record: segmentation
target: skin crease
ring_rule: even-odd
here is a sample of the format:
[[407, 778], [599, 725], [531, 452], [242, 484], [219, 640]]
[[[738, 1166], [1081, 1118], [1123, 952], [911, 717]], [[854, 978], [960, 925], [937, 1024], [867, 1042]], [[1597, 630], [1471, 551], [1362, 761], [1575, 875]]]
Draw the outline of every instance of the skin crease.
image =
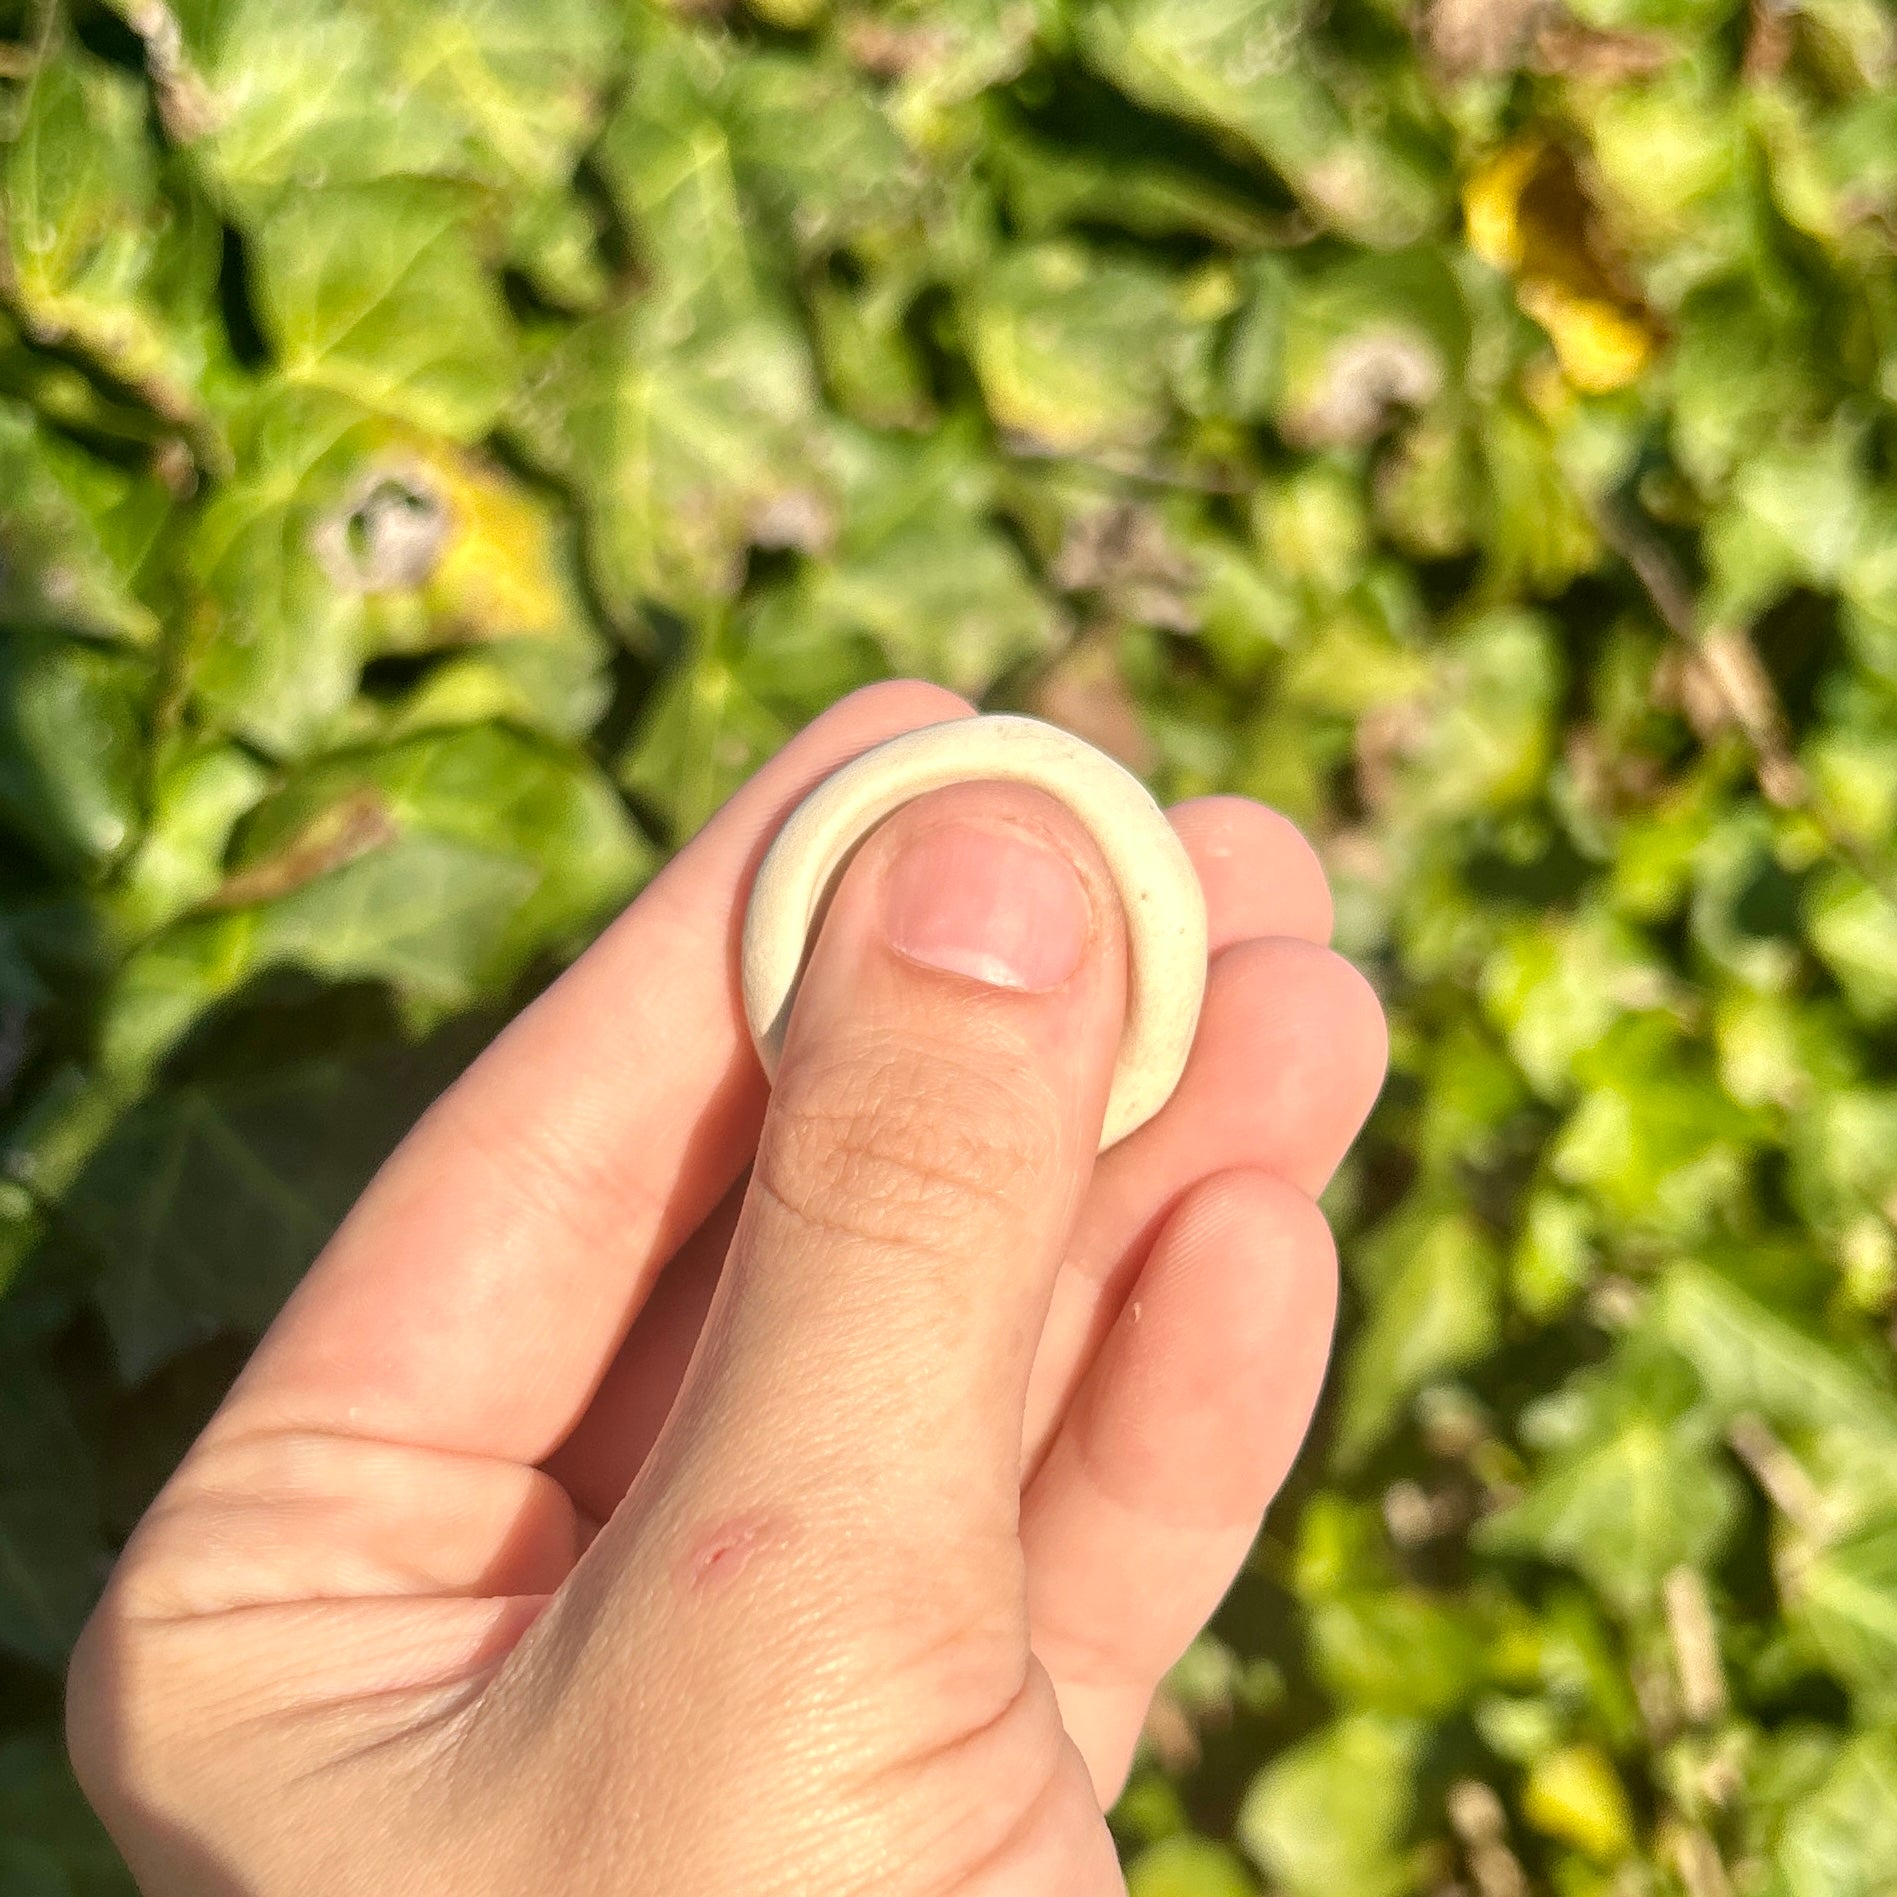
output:
[[[1155, 1121], [1094, 1158], [1125, 982], [1119, 913], [1092, 842], [1060, 804], [1024, 786], [964, 783], [909, 804], [864, 844], [836, 893], [801, 988], [776, 1089], [767, 1095], [738, 1006], [737, 920], [762, 847], [809, 786], [875, 741], [969, 709], [931, 686], [893, 683], [838, 704], [759, 773], [580, 960], [431, 1108], [361, 1199], [130, 1541], [73, 1659], [67, 1722], [76, 1769], [150, 1897], [475, 1897], [549, 1890], [1097, 1897], [1124, 1889], [1105, 1822], [1156, 1682], [1219, 1603], [1301, 1441], [1325, 1371], [1336, 1295], [1331, 1242], [1314, 1202], [1381, 1084], [1384, 1026], [1369, 988], [1326, 948], [1330, 905], [1312, 852], [1281, 818], [1239, 799], [1200, 800], [1169, 813], [1205, 887], [1212, 938], [1204, 1016], [1185, 1079]], [[1070, 977], [1038, 992], [995, 988], [899, 955], [880, 925], [899, 854], [935, 827], [1026, 841], [1065, 856], [1084, 887], [1085, 951]]]

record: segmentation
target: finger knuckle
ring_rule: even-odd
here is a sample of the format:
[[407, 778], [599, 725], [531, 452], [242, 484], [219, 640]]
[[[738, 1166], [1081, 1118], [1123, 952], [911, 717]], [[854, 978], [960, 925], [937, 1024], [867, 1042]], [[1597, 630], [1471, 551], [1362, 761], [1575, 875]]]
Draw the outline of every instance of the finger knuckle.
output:
[[780, 1080], [769, 1133], [759, 1154], [758, 1175], [762, 1188], [798, 1219], [839, 1235], [924, 1250], [964, 1246], [972, 1229], [1010, 1219], [1043, 1188], [1056, 1159], [1059, 1126], [1049, 1090], [1028, 1073], [1012, 1073], [937, 1050], [926, 1053], [870, 1043], [842, 1058], [804, 1064]]

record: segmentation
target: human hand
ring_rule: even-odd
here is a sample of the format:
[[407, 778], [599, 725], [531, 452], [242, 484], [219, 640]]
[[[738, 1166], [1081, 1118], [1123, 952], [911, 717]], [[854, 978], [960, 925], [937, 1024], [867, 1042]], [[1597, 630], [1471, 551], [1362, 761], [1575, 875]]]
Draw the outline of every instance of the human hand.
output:
[[77, 1771], [150, 1897], [474, 1897], [588, 1891], [1096, 1897], [1122, 1888], [1106, 1823], [1154, 1687], [1222, 1597], [1301, 1441], [1321, 1382], [1334, 1312], [1334, 1255], [1314, 1199], [1367, 1112], [1384, 1065], [1383, 1021], [1367, 986], [1326, 948], [1330, 904], [1314, 857], [1285, 821], [1238, 799], [1199, 800], [1171, 813], [1207, 892], [1213, 961], [1192, 1062], [1161, 1115], [1095, 1160], [1126, 980], [1119, 909], [1092, 841], [1061, 804], [1019, 785], [967, 783], [910, 803], [863, 845], [824, 920], [768, 1104], [737, 994], [742, 898], [770, 832], [813, 782], [877, 740], [969, 709], [933, 687], [892, 684], [845, 700], [770, 763], [429, 1111], [365, 1193], [132, 1538], [73, 1659], [68, 1722]]

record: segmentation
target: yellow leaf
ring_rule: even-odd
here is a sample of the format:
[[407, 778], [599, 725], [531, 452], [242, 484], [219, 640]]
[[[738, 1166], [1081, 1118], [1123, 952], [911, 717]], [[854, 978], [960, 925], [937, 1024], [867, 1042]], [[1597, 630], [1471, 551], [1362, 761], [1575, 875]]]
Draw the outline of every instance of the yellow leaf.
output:
[[1523, 192], [1543, 158], [1545, 146], [1539, 139], [1522, 139], [1502, 149], [1473, 173], [1464, 186], [1463, 203], [1467, 240], [1476, 254], [1495, 269], [1512, 273], [1521, 266], [1522, 252], [1519, 213]]
[[1651, 329], [1639, 315], [1601, 299], [1575, 294], [1552, 282], [1527, 280], [1518, 287], [1518, 298], [1524, 310], [1547, 330], [1565, 376], [1576, 388], [1592, 393], [1611, 392], [1635, 382], [1652, 358], [1655, 338]]
[[547, 508], [490, 467], [471, 457], [438, 458], [433, 469], [455, 524], [430, 583], [431, 604], [441, 616], [466, 629], [469, 636], [559, 636], [571, 622], [573, 608], [559, 580], [552, 519]]
[[1634, 1841], [1632, 1814], [1623, 1788], [1608, 1757], [1595, 1745], [1579, 1742], [1547, 1754], [1533, 1765], [1522, 1795], [1522, 1809], [1528, 1823], [1543, 1834], [1573, 1845], [1597, 1863], [1614, 1863], [1632, 1852]]
[[1605, 257], [1595, 218], [1572, 157], [1558, 144], [1532, 133], [1507, 145], [1478, 168], [1465, 183], [1463, 201], [1467, 242], [1480, 258], [1514, 278], [1521, 307], [1547, 330], [1564, 376], [1579, 390], [1604, 393], [1636, 381], [1653, 357], [1658, 332], [1640, 303], [1623, 289]]

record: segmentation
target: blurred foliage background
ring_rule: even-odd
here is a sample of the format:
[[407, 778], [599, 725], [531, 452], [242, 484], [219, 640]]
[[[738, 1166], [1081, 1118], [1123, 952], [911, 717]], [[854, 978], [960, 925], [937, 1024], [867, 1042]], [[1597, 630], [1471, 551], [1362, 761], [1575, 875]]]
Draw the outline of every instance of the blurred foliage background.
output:
[[1884, 0], [760, 0], [726, 9], [607, 0], [0, 0], [0, 1892], [85, 1897], [126, 1888], [60, 1763], [57, 1675], [113, 1549], [379, 1156], [428, 1097], [788, 732], [859, 681], [910, 672], [1068, 723], [1176, 797], [1229, 787], [1288, 810], [1318, 841], [1339, 890], [1339, 934], [1393, 1009], [1394, 1074], [1364, 1145], [1330, 1194], [1349, 1278], [1341, 1352], [1317, 1438], [1221, 1615], [1168, 1681], [1116, 1821], [1135, 1897], [1889, 1897], [1897, 1869], [1897, 15]]

